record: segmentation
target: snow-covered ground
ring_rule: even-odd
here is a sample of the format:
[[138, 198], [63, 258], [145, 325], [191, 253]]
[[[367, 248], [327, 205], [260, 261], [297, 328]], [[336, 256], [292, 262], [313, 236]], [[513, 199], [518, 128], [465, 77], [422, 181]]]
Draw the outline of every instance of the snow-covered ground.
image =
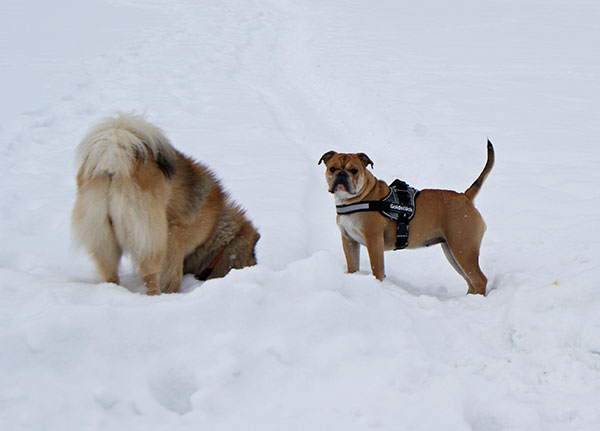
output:
[[[600, 430], [600, 152], [600, 4], [595, 0], [394, 1], [182, 0], [75, 1], [3, 0], [0, 6], [0, 245], [0, 429], [5, 430], [524, 430]], [[129, 110], [146, 113], [182, 151], [209, 165], [259, 228], [258, 265], [203, 284], [186, 276], [182, 294], [145, 297], [135, 268], [126, 260], [121, 267], [122, 287], [102, 283], [84, 252], [70, 249], [69, 217], [75, 193], [73, 151], [89, 126], [103, 116]], [[488, 225], [481, 252], [481, 265], [490, 280], [487, 297], [465, 296], [466, 286], [437, 248], [386, 254], [387, 278], [382, 284], [369, 275], [365, 252], [360, 274], [347, 275], [332, 203], [317, 161], [328, 150], [365, 152], [375, 161], [374, 175], [390, 181], [398, 176], [417, 188], [434, 187], [465, 190], [485, 163], [485, 143], [488, 136], [495, 144], [498, 161], [476, 202]]]

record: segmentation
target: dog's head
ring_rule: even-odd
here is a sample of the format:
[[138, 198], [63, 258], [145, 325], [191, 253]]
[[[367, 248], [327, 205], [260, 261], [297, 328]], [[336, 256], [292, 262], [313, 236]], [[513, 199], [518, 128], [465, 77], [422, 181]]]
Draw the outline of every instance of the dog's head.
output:
[[335, 195], [336, 199], [342, 201], [353, 197], [360, 193], [366, 183], [367, 175], [371, 175], [367, 168], [369, 165], [373, 168], [373, 163], [369, 157], [363, 153], [337, 153], [334, 151], [329, 151], [322, 156], [318, 163], [324, 162], [326, 166], [325, 176], [328, 186], [329, 192]]

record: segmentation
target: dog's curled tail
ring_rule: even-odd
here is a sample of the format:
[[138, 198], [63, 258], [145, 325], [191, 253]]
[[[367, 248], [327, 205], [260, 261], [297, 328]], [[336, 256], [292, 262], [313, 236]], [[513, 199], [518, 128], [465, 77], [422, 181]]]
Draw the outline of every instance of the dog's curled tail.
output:
[[160, 129], [146, 121], [142, 115], [120, 113], [115, 116], [104, 119], [89, 131], [77, 148], [76, 157], [80, 167], [79, 173], [86, 181], [100, 175], [121, 175], [130, 177], [136, 164], [150, 160], [154, 161], [167, 178], [171, 177], [175, 172], [176, 162], [176, 151]]
[[494, 165], [495, 159], [495, 155], [493, 146], [489, 139], [487, 141], [487, 161], [482, 171], [479, 176], [474, 182], [464, 193], [472, 202], [476, 196], [481, 188], [483, 183], [491, 171]]

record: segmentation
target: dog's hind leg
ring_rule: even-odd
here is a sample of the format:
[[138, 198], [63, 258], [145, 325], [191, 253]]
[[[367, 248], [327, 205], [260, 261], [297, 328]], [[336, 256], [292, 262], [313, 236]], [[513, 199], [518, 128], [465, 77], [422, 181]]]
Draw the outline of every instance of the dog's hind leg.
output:
[[147, 295], [157, 295], [161, 293], [161, 270], [167, 249], [167, 226], [166, 220], [162, 223], [158, 222], [155, 227], [148, 223], [147, 225], [150, 233], [146, 239], [146, 248], [142, 254], [134, 255], [134, 259], [138, 264], [141, 276], [144, 282]]
[[146, 258], [139, 263], [140, 273], [145, 286], [147, 295], [159, 295], [161, 292], [159, 284], [159, 274], [157, 270], [160, 266], [164, 254], [160, 253], [148, 258]]
[[474, 293], [475, 290], [473, 285], [470, 280], [465, 274], [462, 269], [458, 264], [446, 242], [441, 244], [441, 245], [445, 255], [448, 261], [451, 265], [456, 271], [460, 275], [464, 278], [468, 285], [468, 293]]
[[169, 238], [167, 249], [162, 265], [160, 276], [160, 288], [163, 293], [177, 293], [179, 290], [183, 275], [184, 258], [183, 249], [178, 243], [178, 239], [176, 237], [176, 229], [172, 229]]
[[100, 274], [106, 282], [118, 284], [119, 283], [118, 272], [118, 267], [122, 253], [122, 251], [117, 242], [112, 229], [108, 229], [105, 238], [95, 243], [92, 248], [91, 253]]
[[[133, 202], [129, 204], [129, 210], [123, 212], [125, 205], [121, 204], [119, 209], [112, 210], [119, 217], [120, 223], [115, 224], [116, 235], [126, 252], [131, 253], [132, 259], [137, 265], [148, 295], [156, 295], [161, 293], [160, 286], [160, 272], [167, 246], [167, 223], [164, 209], [156, 205], [151, 205], [146, 202], [136, 208]], [[152, 211], [157, 207], [159, 211]]]
[[478, 264], [480, 239], [476, 244], [467, 245], [449, 241], [442, 244], [442, 247], [447, 258], [450, 263], [460, 275], [464, 278], [468, 285], [468, 293], [485, 295], [487, 279], [481, 270]]
[[[115, 234], [124, 251], [131, 254], [133, 260], [137, 265], [148, 295], [160, 294], [160, 276], [161, 266], [167, 250], [169, 232], [166, 210], [167, 203], [164, 198], [166, 184], [161, 175], [153, 175], [153, 170], [159, 170], [153, 165], [148, 165], [136, 170], [136, 180], [115, 176], [112, 181], [109, 208]], [[153, 177], [160, 179], [152, 182]]]
[[106, 282], [118, 283], [118, 267], [122, 252], [122, 248], [118, 242], [112, 222], [108, 213], [108, 196], [111, 178], [107, 175], [96, 177], [86, 182], [79, 180], [78, 191], [72, 214], [72, 231], [75, 241], [85, 247], [95, 262], [99, 273]]

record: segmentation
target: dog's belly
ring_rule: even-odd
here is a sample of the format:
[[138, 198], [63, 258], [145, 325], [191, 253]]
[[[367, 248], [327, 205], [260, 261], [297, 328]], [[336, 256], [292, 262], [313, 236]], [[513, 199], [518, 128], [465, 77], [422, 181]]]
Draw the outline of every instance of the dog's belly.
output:
[[355, 241], [364, 246], [367, 244], [362, 233], [360, 229], [360, 225], [355, 222], [353, 215], [339, 215], [337, 221], [338, 226], [340, 230]]

